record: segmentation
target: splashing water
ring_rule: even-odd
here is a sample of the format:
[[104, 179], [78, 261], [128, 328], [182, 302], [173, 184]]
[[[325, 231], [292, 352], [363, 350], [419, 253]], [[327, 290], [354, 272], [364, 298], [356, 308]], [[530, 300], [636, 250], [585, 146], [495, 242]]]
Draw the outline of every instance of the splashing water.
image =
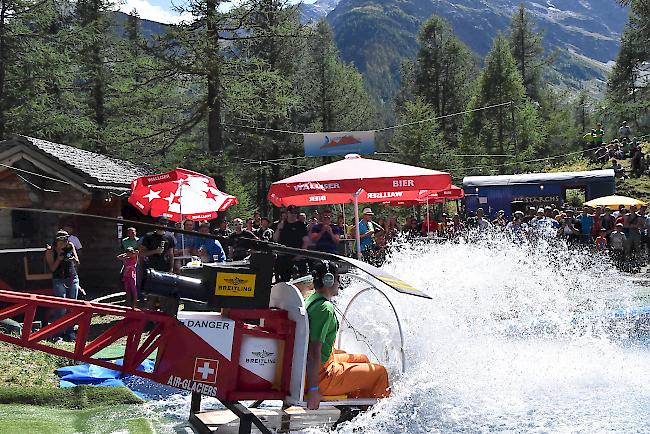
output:
[[[650, 305], [640, 294], [648, 294], [648, 288], [616, 270], [607, 260], [590, 252], [568, 251], [565, 246], [545, 243], [519, 246], [495, 236], [476, 243], [429, 244], [397, 249], [382, 268], [429, 294], [432, 300], [387, 293], [397, 309], [405, 335], [407, 371], [405, 375], [392, 375], [393, 394], [366, 413], [338, 428], [341, 433], [384, 433], [521, 432], [544, 433], [650, 432], [650, 421], [645, 416], [650, 410], [650, 346], [635, 335], [635, 321], [612, 321], [607, 312], [612, 309]], [[369, 291], [360, 296], [351, 307], [348, 321], [372, 343], [374, 354], [350, 332], [344, 330], [344, 348], [367, 353], [372, 358], [391, 362], [390, 373], [398, 373], [394, 355], [399, 347], [394, 317], [385, 300]], [[149, 410], [170, 419], [169, 432], [190, 430], [184, 421], [189, 413], [189, 394], [182, 393], [147, 403]], [[337, 304], [342, 311], [362, 285], [355, 284], [338, 297]], [[217, 400], [205, 398], [203, 408], [221, 408]], [[315, 428], [307, 433], [322, 433], [327, 431]]]
[[[402, 249], [389, 258], [384, 268], [428, 293], [433, 300], [396, 295], [391, 297], [398, 310], [406, 336], [407, 374], [393, 382], [393, 395], [340, 429], [343, 433], [516, 432], [650, 432], [650, 422], [645, 416], [650, 409], [650, 352], [644, 341], [631, 337], [635, 332], [634, 321], [612, 321], [605, 312], [613, 308], [629, 308], [644, 304], [637, 294], [648, 290], [613, 268], [606, 259], [589, 252], [569, 251], [565, 247], [544, 243], [520, 246], [498, 239], [487, 239], [480, 243], [434, 244]], [[377, 320], [368, 309], [361, 309], [353, 320], [360, 326]]]

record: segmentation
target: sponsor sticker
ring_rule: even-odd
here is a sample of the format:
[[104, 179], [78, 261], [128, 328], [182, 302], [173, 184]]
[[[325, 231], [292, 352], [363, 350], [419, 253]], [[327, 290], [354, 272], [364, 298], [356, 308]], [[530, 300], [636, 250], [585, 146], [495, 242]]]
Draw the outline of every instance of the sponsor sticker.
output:
[[194, 381], [189, 379], [184, 379], [177, 376], [171, 375], [168, 380], [167, 385], [178, 388], [190, 391], [195, 392], [208, 396], [217, 397], [217, 387], [203, 382]]
[[256, 275], [252, 274], [229, 273], [221, 272], [217, 274], [216, 282], [215, 295], [220, 296], [251, 297], [252, 298], [255, 294], [255, 289]]
[[269, 364], [276, 364], [277, 360], [277, 357], [275, 357], [275, 353], [267, 351], [264, 348], [260, 351], [252, 351], [250, 357], [245, 358], [245, 363], [250, 364], [254, 364], [262, 366]]

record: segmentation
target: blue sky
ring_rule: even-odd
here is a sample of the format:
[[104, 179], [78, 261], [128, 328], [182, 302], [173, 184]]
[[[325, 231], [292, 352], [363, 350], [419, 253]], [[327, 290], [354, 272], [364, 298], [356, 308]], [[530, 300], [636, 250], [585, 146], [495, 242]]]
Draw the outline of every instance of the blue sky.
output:
[[[122, 0], [115, 5], [119, 10], [126, 13], [130, 13], [133, 9], [137, 10], [141, 18], [164, 23], [177, 23], [184, 19], [190, 19], [189, 15], [181, 16], [174, 10], [174, 6], [181, 6], [185, 4], [187, 0]], [[304, 3], [312, 3], [316, 0], [303, 0]], [[290, 0], [291, 3], [298, 3], [298, 0]]]

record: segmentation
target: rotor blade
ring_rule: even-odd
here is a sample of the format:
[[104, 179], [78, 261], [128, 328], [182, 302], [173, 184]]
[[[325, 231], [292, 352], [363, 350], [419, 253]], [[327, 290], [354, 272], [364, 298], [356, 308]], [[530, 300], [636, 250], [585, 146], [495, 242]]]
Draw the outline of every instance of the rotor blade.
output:
[[429, 295], [420, 291], [411, 285], [396, 277], [382, 270], [367, 263], [351, 258], [329, 253], [300, 249], [269, 242], [242, 238], [240, 241], [240, 246], [257, 250], [265, 250], [317, 259], [346, 263], [372, 276], [399, 293], [431, 299]]

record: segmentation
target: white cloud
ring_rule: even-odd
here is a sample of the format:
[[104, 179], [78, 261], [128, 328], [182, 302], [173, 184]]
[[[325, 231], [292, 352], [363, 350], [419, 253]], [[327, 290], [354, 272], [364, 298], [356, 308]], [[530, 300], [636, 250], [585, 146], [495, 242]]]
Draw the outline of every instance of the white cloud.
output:
[[179, 14], [175, 11], [171, 11], [150, 3], [146, 0], [125, 0], [117, 5], [120, 11], [128, 14], [135, 9], [139, 13], [140, 18], [167, 24], [176, 24], [182, 21], [191, 21], [192, 17], [191, 14], [185, 13]]
[[[173, 4], [182, 4], [185, 0], [170, 0], [169, 8], [164, 8], [158, 5], [154, 5], [147, 0], [122, 0], [117, 2], [116, 6], [119, 11], [129, 14], [135, 9], [138, 13], [140, 18], [161, 23], [170, 24], [177, 24], [181, 22], [187, 22], [191, 21], [195, 18], [187, 12], [180, 14], [173, 9]], [[226, 12], [237, 5], [248, 2], [246, 0], [232, 0], [220, 3], [219, 8], [222, 12]], [[291, 4], [299, 3], [301, 0], [289, 0]], [[317, 0], [303, 0], [304, 3], [313, 3]]]

